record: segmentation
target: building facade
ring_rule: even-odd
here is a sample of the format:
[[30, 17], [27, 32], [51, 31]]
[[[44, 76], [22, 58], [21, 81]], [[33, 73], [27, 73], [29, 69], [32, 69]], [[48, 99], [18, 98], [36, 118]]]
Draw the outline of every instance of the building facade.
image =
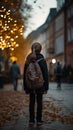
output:
[[71, 2], [69, 6], [66, 7], [66, 13], [65, 11], [66, 15], [66, 64], [69, 65], [70, 64], [73, 68], [73, 2]]
[[64, 64], [69, 65], [71, 65], [73, 68], [73, 59], [72, 61], [73, 53], [73, 2], [72, 0], [68, 0], [64, 1], [64, 0], [63, 1], [57, 0], [58, 2], [61, 6], [60, 6], [58, 11], [57, 12], [57, 13], [53, 19], [52, 17], [50, 22], [49, 20], [46, 36], [47, 34], [46, 45], [47, 55], [46, 59], [47, 58], [49, 62], [53, 60], [54, 58], [56, 61], [60, 61], [63, 67]]
[[57, 2], [57, 11], [59, 11], [62, 7], [65, 2], [65, 0], [56, 0]]
[[64, 64], [68, 65], [70, 64], [73, 68], [73, 59], [72, 61], [73, 53], [73, 0], [57, 0], [58, 4], [57, 2], [58, 7], [57, 8], [57, 12], [55, 12], [56, 10], [51, 8], [50, 13], [44, 25], [43, 25], [37, 29], [35, 34], [36, 36], [37, 37], [33, 36], [33, 40], [32, 40], [33, 42], [37, 41], [41, 43], [42, 43], [42, 48], [43, 48], [42, 52], [44, 55], [48, 64], [53, 61], [56, 62], [56, 61], [60, 61], [63, 67]]
[[55, 35], [54, 48], [54, 56], [57, 62], [59, 59], [61, 63], [64, 64], [64, 13], [62, 10], [55, 18], [55, 22], [54, 20], [55, 24]]

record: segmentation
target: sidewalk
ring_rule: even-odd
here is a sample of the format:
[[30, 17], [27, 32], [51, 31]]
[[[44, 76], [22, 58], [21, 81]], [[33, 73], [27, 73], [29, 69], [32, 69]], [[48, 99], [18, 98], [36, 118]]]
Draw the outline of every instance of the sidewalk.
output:
[[[26, 116], [25, 116], [22, 114], [20, 114], [18, 119], [16, 120], [10, 121], [10, 122], [5, 124], [4, 126], [0, 127], [0, 130], [66, 130], [64, 129], [69, 130], [73, 130], [73, 104], [72, 100], [73, 94], [73, 84], [69, 85], [70, 84], [62, 84], [61, 88], [59, 90], [56, 86], [56, 83], [50, 83], [49, 86], [49, 90], [47, 94], [48, 95], [44, 95], [44, 99], [43, 103], [44, 101], [43, 117], [45, 121], [45, 123], [39, 126], [36, 125], [36, 124], [33, 126], [29, 126], [28, 118], [29, 116], [28, 110], [28, 106], [26, 103], [24, 110], [24, 112]], [[12, 85], [5, 85], [3, 90], [0, 90], [0, 91], [4, 91], [9, 92], [14, 91]], [[18, 91], [22, 93], [22, 89], [21, 82], [18, 87]], [[70, 122], [68, 118], [68, 116], [70, 118]], [[64, 117], [64, 121], [63, 119]]]

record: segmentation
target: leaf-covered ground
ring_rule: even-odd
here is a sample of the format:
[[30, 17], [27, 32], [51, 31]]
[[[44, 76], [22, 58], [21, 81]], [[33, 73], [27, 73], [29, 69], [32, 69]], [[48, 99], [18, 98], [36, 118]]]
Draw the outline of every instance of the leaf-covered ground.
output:
[[[28, 95], [26, 95], [24, 91], [20, 91], [14, 92], [16, 91], [0, 91], [0, 126], [2, 126], [6, 123], [10, 121], [12, 121], [17, 120], [20, 116], [21, 114], [27, 118], [29, 115], [28, 108], [29, 110], [29, 99]], [[73, 115], [71, 114], [66, 113], [66, 109], [68, 109], [64, 107], [62, 103], [64, 101], [58, 100], [56, 100], [49, 96], [46, 101], [46, 98], [43, 102], [43, 118], [48, 124], [48, 122], [50, 123], [54, 121], [58, 120], [64, 123], [69, 124], [73, 124]]]
[[5, 92], [7, 91], [0, 91], [0, 126], [1, 126], [7, 122], [9, 122], [11, 120], [17, 120], [21, 112], [24, 108], [26, 106], [26, 102], [28, 105], [27, 101], [28, 103], [28, 97], [26, 97], [24, 92], [19, 92], [9, 91]]

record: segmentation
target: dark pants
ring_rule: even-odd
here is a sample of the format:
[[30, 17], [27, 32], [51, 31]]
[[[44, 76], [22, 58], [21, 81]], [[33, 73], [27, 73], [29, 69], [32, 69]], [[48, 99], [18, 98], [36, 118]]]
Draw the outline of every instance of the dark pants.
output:
[[18, 83], [18, 79], [16, 78], [17, 79], [13, 78], [12, 81], [14, 88], [15, 92], [17, 89]]
[[60, 87], [61, 85], [61, 75], [57, 75], [56, 80], [57, 78], [57, 86]]
[[30, 117], [29, 115], [30, 121], [35, 121], [35, 99], [37, 101], [37, 105], [36, 118], [37, 121], [41, 121], [42, 117], [42, 97], [43, 97], [41, 93], [35, 94], [36, 93], [31, 93], [30, 96], [29, 111]]
[[0, 88], [3, 88], [4, 81], [3, 80], [3, 76], [0, 75]]

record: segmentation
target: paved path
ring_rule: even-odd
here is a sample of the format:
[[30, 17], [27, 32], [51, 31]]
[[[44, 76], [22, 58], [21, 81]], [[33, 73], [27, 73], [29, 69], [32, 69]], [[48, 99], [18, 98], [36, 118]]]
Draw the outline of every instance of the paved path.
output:
[[[73, 100], [72, 102], [73, 98], [73, 84], [62, 84], [61, 88], [57, 88], [56, 85], [56, 83], [50, 83], [49, 86], [49, 90], [47, 94], [48, 95], [44, 95], [44, 101], [46, 101], [46, 103], [47, 103], [49, 98], [49, 103], [52, 103], [50, 104], [54, 103], [53, 104], [52, 107], [49, 107], [51, 110], [48, 110], [48, 103], [46, 109], [47, 113], [48, 112], [55, 109], [53, 109], [53, 105], [55, 105], [57, 107], [62, 108], [61, 114], [62, 114], [66, 115], [65, 114], [69, 116], [70, 115], [72, 115], [72, 121], [73, 119]], [[69, 123], [68, 124], [66, 119], [66, 122], [65, 122], [58, 120], [59, 119], [50, 122], [49, 120], [47, 123], [47, 121], [42, 125], [41, 126], [37, 126], [36, 124], [33, 126], [29, 126], [28, 120], [28, 116], [26, 117], [25, 117], [22, 115], [20, 115], [19, 119], [15, 121], [9, 123], [2, 127], [0, 127], [0, 130], [73, 130], [73, 122]], [[13, 86], [11, 85], [5, 85], [3, 90], [0, 90], [1, 91], [13, 91]], [[23, 91], [21, 84], [21, 82], [20, 82], [18, 87], [18, 91]]]

